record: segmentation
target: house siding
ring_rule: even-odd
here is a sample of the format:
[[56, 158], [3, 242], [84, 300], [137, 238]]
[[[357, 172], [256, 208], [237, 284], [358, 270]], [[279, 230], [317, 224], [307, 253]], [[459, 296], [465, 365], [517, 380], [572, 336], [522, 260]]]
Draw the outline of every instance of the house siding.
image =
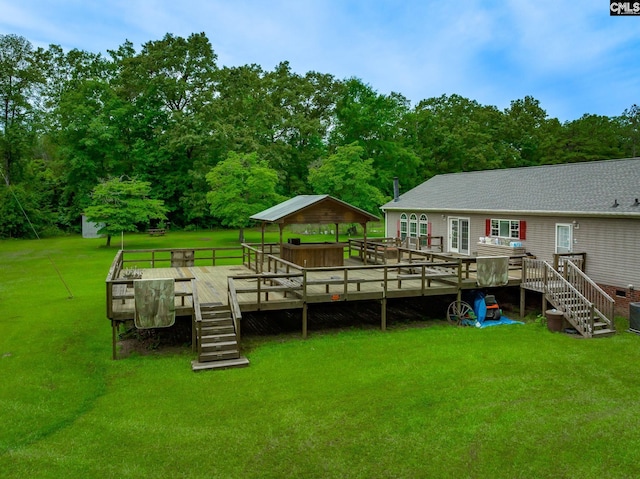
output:
[[458, 213], [427, 212], [418, 210], [397, 211], [393, 210], [386, 213], [386, 236], [397, 237], [397, 226], [402, 212], [419, 214], [426, 213], [432, 225], [432, 236], [444, 236], [445, 252], [448, 248], [448, 217], [470, 218], [470, 255], [476, 254], [478, 239], [485, 236], [485, 223], [487, 218], [509, 219], [526, 221], [526, 238], [523, 243], [527, 251], [540, 259], [552, 262], [555, 251], [555, 230], [558, 223], [573, 225], [574, 219], [578, 225], [572, 229], [573, 237], [573, 251], [586, 253], [586, 273], [597, 283], [613, 291], [626, 290], [627, 296], [639, 299], [628, 291], [640, 290], [640, 220], [634, 219], [604, 218], [579, 218], [560, 216], [532, 216], [500, 213], [495, 215], [485, 215]]

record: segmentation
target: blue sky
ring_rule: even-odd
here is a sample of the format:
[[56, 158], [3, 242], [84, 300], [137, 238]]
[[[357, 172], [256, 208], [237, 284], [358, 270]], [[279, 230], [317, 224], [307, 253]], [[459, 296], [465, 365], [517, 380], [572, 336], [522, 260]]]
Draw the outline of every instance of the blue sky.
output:
[[616, 116], [635, 103], [640, 103], [640, 17], [611, 17], [607, 0], [396, 0], [99, 0], [0, 0], [0, 34], [20, 34], [37, 46], [60, 45], [66, 49], [76, 48], [93, 52], [105, 52], [131, 40], [138, 51], [144, 42], [160, 39], [167, 33], [186, 37], [195, 32], [205, 32], [218, 56], [218, 66], [237, 66], [256, 63], [269, 71], [282, 61], [289, 61], [293, 71], [303, 74], [313, 70], [343, 78], [358, 77], [380, 93], [400, 92], [415, 105], [422, 99], [455, 93], [504, 110], [512, 101], [529, 95], [539, 100], [549, 115], [563, 121], [579, 119], [584, 113]]

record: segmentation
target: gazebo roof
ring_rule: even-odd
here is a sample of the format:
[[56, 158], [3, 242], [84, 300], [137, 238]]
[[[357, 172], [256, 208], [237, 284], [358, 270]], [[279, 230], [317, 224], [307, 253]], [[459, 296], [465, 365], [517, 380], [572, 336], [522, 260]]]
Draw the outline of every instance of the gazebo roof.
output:
[[299, 195], [251, 216], [253, 220], [270, 223], [291, 224], [302, 224], [306, 223], [313, 224], [358, 223], [362, 224], [371, 221], [378, 221], [379, 218], [361, 209], [328, 195]]

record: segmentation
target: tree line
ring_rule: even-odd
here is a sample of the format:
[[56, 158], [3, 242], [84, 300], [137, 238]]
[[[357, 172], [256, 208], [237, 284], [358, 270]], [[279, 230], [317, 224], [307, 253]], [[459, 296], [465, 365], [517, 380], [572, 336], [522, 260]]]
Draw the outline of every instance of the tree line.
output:
[[[138, 52], [129, 41], [103, 55], [76, 49], [65, 51], [57, 45], [36, 49], [24, 36], [0, 35], [0, 173], [0, 237], [33, 237], [29, 220], [42, 235], [79, 230], [81, 214], [95, 202], [95, 188], [113, 178], [135, 179], [148, 185], [148, 199], [162, 201], [172, 226], [190, 228], [231, 224], [221, 211], [233, 203], [232, 214], [245, 214], [240, 205], [303, 194], [328, 193], [375, 213], [378, 206], [393, 194], [393, 177], [399, 177], [404, 191], [442, 173], [631, 157], [635, 157], [639, 137], [637, 105], [631, 106], [616, 117], [586, 114], [575, 120], [563, 122], [549, 116], [536, 99], [530, 96], [512, 101], [504, 111], [455, 94], [424, 99], [414, 106], [401, 93], [381, 94], [359, 78], [340, 79], [320, 72], [294, 73], [286, 60], [268, 71], [256, 64], [233, 67], [218, 67], [216, 55], [205, 33], [194, 33], [187, 38], [171, 35], [143, 44]], [[260, 177], [237, 181], [249, 162]], [[224, 172], [237, 180], [219, 181]], [[258, 188], [263, 177], [270, 188]]]

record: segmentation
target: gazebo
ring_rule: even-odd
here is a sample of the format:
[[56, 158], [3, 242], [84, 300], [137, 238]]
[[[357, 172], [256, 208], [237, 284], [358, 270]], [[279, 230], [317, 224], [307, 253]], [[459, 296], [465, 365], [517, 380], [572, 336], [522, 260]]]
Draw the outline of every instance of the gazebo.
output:
[[[304, 267], [329, 266], [338, 266], [343, 265], [343, 257], [344, 245], [339, 242], [338, 225], [346, 223], [356, 223], [361, 225], [363, 229], [364, 246], [366, 249], [367, 233], [367, 223], [371, 221], [379, 221], [379, 218], [361, 209], [328, 195], [299, 195], [263, 211], [253, 215], [249, 218], [262, 223], [262, 247], [264, 251], [265, 228], [267, 224], [278, 224], [280, 234], [279, 238], [281, 258]], [[283, 231], [285, 226], [291, 224], [322, 224], [335, 226], [335, 242], [311, 243], [302, 243], [299, 239], [293, 238], [287, 243], [283, 244]]]

